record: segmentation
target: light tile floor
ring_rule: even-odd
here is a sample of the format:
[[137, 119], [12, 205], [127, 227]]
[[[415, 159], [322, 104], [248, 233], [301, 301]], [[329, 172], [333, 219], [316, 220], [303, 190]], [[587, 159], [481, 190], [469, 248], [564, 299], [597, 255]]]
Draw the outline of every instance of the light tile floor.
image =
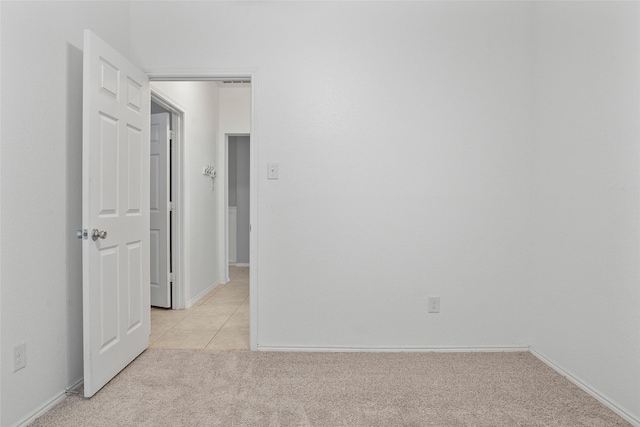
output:
[[231, 281], [223, 285], [219, 285], [188, 309], [182, 310], [166, 309], [151, 307], [151, 323], [150, 348], [195, 349], [228, 350], [249, 349], [249, 267], [229, 266], [229, 273]]

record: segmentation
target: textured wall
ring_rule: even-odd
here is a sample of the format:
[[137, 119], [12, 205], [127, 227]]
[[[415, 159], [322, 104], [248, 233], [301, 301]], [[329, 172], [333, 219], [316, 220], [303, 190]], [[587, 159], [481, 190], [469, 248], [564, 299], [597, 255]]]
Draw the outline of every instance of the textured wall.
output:
[[[258, 345], [262, 347], [352, 347], [521, 346], [527, 344], [526, 321], [523, 310], [530, 278], [531, 206], [532, 5], [528, 3], [482, 2], [264, 2], [131, 2], [131, 58], [150, 73], [170, 69], [226, 70], [241, 67], [257, 69], [255, 135], [251, 136], [258, 149]], [[426, 298], [430, 294], [440, 295], [443, 309], [439, 315], [427, 315]], [[267, 162], [279, 162], [280, 180], [266, 180]]]
[[535, 142], [535, 177], [534, 280], [531, 291], [531, 345], [537, 350], [640, 420], [640, 324], [638, 317], [640, 308], [639, 241], [639, 192], [640, 42], [639, 22], [640, 8], [639, 2], [541, 2], [536, 5]]
[[[56, 397], [82, 376], [80, 247], [72, 233], [80, 226], [81, 30], [89, 27], [145, 70], [254, 68], [257, 72], [255, 129], [258, 154], [258, 345], [262, 347], [448, 347], [517, 346], [530, 344], [639, 420], [638, 227], [638, 5], [634, 2], [281, 2], [2, 2], [1, 7], [2, 86], [1, 175], [1, 425], [13, 425]], [[26, 340], [28, 368], [12, 373], [13, 344]], [[432, 293], [443, 298], [440, 315], [426, 315], [426, 297]], [[266, 181], [266, 162], [280, 163], [280, 180]]]
[[[64, 389], [82, 378], [82, 317], [81, 242], [75, 238], [75, 231], [81, 227], [82, 49], [83, 29], [88, 28], [126, 55], [129, 45], [129, 4], [121, 2], [3, 2], [1, 6], [2, 97], [1, 178], [1, 284], [2, 288], [1, 325], [1, 350], [2, 426], [12, 426], [63, 393]], [[13, 373], [13, 347], [20, 342], [26, 342], [27, 367]]]

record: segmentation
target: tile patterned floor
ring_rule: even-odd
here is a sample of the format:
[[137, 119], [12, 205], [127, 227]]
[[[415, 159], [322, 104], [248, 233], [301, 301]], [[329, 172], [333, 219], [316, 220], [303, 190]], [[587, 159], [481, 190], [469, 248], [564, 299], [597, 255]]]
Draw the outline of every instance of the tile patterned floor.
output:
[[214, 289], [195, 304], [186, 310], [174, 310], [151, 307], [151, 323], [150, 348], [197, 349], [228, 350], [249, 349], [249, 267], [229, 266], [229, 273], [231, 281]]

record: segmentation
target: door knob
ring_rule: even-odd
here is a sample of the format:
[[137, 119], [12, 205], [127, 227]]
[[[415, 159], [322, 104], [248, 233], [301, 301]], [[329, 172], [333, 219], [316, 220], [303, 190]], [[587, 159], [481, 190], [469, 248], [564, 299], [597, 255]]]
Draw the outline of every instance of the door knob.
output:
[[93, 229], [92, 232], [92, 240], [94, 241], [98, 240], [98, 238], [102, 239], [106, 239], [107, 235], [107, 231], [101, 231], [97, 229]]

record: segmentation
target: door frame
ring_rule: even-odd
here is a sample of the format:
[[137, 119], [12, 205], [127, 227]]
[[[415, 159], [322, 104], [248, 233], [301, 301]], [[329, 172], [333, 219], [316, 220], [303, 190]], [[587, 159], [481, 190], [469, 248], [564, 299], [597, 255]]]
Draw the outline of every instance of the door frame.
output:
[[171, 140], [172, 147], [171, 152], [171, 172], [170, 180], [172, 199], [174, 208], [170, 217], [171, 227], [171, 244], [169, 249], [171, 253], [171, 270], [173, 274], [173, 281], [171, 287], [171, 309], [186, 309], [186, 272], [184, 268], [184, 250], [183, 239], [184, 225], [182, 208], [183, 204], [183, 157], [185, 110], [175, 101], [158, 89], [150, 86], [150, 96], [152, 101], [169, 111], [171, 118], [171, 130], [173, 134]]
[[[250, 222], [251, 226], [250, 241], [250, 350], [258, 350], [258, 240], [259, 219], [258, 210], [258, 142], [257, 98], [258, 88], [258, 68], [244, 69], [211, 69], [187, 70], [183, 69], [171, 70], [144, 70], [149, 77], [150, 83], [157, 81], [212, 81], [242, 79], [249, 79], [251, 83], [250, 166]], [[218, 191], [217, 198], [219, 209], [218, 229], [224, 234], [228, 211], [225, 198], [228, 191]], [[218, 244], [218, 259], [221, 275], [220, 280], [228, 280], [227, 252], [226, 248], [227, 242], [224, 237]], [[217, 170], [226, 172], [226, 141], [220, 141], [218, 148]], [[174, 230], [178, 229], [182, 233], [186, 232], [188, 228], [184, 220], [184, 215], [173, 218]], [[184, 142], [176, 149], [180, 154], [180, 162], [173, 165], [174, 173], [178, 167], [181, 177], [183, 173]], [[181, 212], [183, 189], [181, 180], [177, 191], [180, 198], [177, 202], [177, 211]], [[185, 286], [174, 286], [181, 289], [177, 298], [184, 303], [186, 299]], [[227, 186], [227, 178], [226, 173], [221, 173], [219, 178], [225, 180], [221, 184], [223, 188]], [[180, 256], [185, 256], [182, 238], [179, 246]], [[181, 284], [187, 279], [186, 272], [182, 271]], [[179, 133], [184, 137], [184, 120]], [[174, 181], [171, 189], [176, 189]]]

